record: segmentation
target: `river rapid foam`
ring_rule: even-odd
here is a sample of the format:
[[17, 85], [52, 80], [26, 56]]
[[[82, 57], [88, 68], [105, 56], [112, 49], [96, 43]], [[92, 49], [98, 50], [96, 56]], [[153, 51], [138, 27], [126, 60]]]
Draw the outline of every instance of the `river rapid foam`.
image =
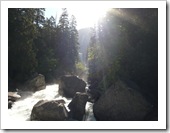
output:
[[[9, 119], [14, 120], [25, 121], [29, 121], [30, 119], [31, 112], [34, 105], [40, 100], [54, 100], [63, 99], [66, 103], [65, 102], [65, 107], [69, 110], [67, 106], [68, 106], [69, 102], [70, 103], [72, 99], [70, 98], [63, 97], [58, 94], [59, 86], [58, 84], [52, 84], [54, 85], [49, 85], [43, 90], [41, 90], [31, 94], [30, 92], [28, 96], [23, 99], [23, 98], [19, 100], [14, 103], [11, 109], [8, 109]], [[86, 105], [86, 113], [84, 117], [84, 121], [95, 121], [95, 119], [93, 115], [93, 104], [89, 102], [87, 102]], [[22, 93], [24, 93], [23, 91]]]

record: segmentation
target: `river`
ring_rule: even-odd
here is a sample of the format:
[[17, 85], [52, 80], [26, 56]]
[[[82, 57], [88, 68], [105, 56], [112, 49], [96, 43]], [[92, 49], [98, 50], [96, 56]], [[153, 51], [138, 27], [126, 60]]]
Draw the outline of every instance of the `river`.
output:
[[[52, 100], [63, 99], [66, 103], [65, 102], [65, 107], [69, 110], [67, 106], [68, 106], [69, 102], [70, 103], [72, 99], [70, 99], [63, 97], [58, 94], [59, 86], [58, 84], [52, 84], [54, 85], [49, 85], [43, 90], [41, 90], [31, 94], [30, 92], [28, 96], [19, 100], [14, 103], [11, 109], [8, 109], [9, 119], [13, 120], [28, 121], [30, 120], [30, 117], [33, 106], [40, 100]], [[89, 102], [87, 102], [86, 105], [86, 112], [84, 121], [95, 121], [95, 119], [93, 115], [93, 110], [92, 108], [93, 104]], [[27, 93], [29, 92], [24, 92]]]

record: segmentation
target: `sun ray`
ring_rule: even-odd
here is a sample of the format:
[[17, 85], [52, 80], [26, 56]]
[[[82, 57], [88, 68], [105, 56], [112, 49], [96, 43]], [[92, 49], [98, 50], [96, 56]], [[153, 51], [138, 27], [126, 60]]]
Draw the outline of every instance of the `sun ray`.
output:
[[96, 23], [97, 25], [98, 20], [105, 15], [105, 14], [108, 9], [109, 8], [80, 8], [82, 9], [78, 8], [74, 8], [76, 9], [70, 8], [68, 8], [68, 13], [69, 11], [70, 15], [74, 15], [76, 17], [77, 21], [78, 29], [81, 28], [89, 27], [93, 27]]

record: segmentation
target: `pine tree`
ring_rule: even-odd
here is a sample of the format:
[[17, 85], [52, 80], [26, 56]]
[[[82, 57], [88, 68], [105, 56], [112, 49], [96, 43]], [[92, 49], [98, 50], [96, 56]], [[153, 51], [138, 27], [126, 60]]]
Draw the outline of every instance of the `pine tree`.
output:
[[33, 50], [33, 41], [37, 34], [36, 28], [34, 24], [34, 17], [35, 11], [34, 9], [20, 8], [9, 8], [8, 11], [8, 27], [9, 25], [8, 32], [8, 37], [9, 39], [8, 44], [9, 68], [8, 67], [9, 75], [9, 79], [14, 80], [18, 82], [22, 82], [32, 75], [34, 73], [37, 66], [37, 62], [35, 53]]
[[42, 74], [46, 77], [46, 81], [49, 82], [51, 82], [55, 77], [55, 69], [56, 71], [58, 62], [58, 58], [55, 53], [57, 39], [56, 38], [57, 31], [56, 27], [56, 23], [54, 17], [50, 17], [49, 19], [44, 20], [42, 27], [39, 27], [39, 36], [36, 40], [35, 38], [36, 50], [36, 56], [38, 61], [38, 65], [37, 72]]
[[78, 33], [76, 27], [76, 20], [74, 16], [72, 16], [70, 22], [69, 19], [68, 13], [66, 7], [65, 9], [64, 7], [63, 12], [60, 18], [58, 26], [57, 25], [58, 31], [58, 48], [57, 48], [60, 64], [65, 70], [66, 71], [70, 73], [73, 73], [75, 69], [75, 64], [78, 58]]
[[70, 38], [69, 44], [69, 48], [70, 50], [68, 56], [69, 57], [71, 58], [70, 63], [70, 64], [73, 68], [74, 70], [75, 65], [78, 60], [78, 50], [79, 46], [78, 39], [78, 32], [76, 28], [77, 24], [75, 16], [72, 15], [70, 21], [69, 30], [70, 28], [70, 36], [69, 40]]
[[37, 26], [38, 27], [42, 26], [44, 22], [45, 19], [44, 14], [45, 9], [43, 8], [35, 8], [35, 22]]
[[60, 63], [62, 67], [67, 69], [68, 67], [67, 58], [68, 58], [67, 54], [68, 56], [69, 46], [68, 48], [69, 44], [69, 26], [68, 13], [66, 8], [64, 8], [57, 27], [59, 32], [58, 37], [58, 46], [57, 50], [60, 61]]

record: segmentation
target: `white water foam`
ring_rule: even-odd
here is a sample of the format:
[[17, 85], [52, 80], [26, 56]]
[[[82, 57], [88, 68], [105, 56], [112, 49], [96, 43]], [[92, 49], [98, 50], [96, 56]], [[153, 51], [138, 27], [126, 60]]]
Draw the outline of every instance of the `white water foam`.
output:
[[[40, 100], [54, 100], [63, 99], [66, 103], [65, 102], [65, 107], [69, 110], [67, 106], [71, 101], [73, 99], [70, 99], [63, 97], [58, 94], [59, 85], [57, 84], [53, 84], [55, 85], [49, 85], [43, 90], [38, 91], [29, 96], [24, 99], [19, 100], [14, 103], [11, 109], [8, 109], [9, 117], [9, 119], [17, 121], [25, 121], [30, 120], [30, 117], [33, 106]], [[86, 110], [85, 121], [91, 121], [95, 120], [94, 115], [93, 117], [92, 103], [88, 102], [87, 102], [86, 106]]]

